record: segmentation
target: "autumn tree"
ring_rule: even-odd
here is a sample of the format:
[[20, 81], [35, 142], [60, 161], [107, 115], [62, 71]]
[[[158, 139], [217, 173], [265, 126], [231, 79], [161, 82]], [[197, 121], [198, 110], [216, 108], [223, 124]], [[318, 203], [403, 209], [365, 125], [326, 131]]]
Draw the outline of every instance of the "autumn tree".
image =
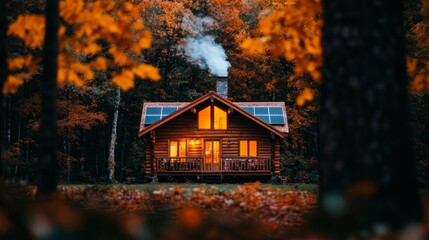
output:
[[[104, 71], [110, 66], [114, 66], [114, 73], [111, 81], [126, 91], [134, 86], [134, 77], [137, 76], [142, 79], [148, 78], [155, 80], [159, 79], [157, 69], [149, 65], [141, 63], [141, 58], [139, 54], [141, 50], [150, 47], [151, 37], [150, 33], [144, 29], [143, 22], [139, 17], [139, 8], [128, 2], [120, 2], [116, 3], [105, 1], [86, 2], [80, 1], [61, 1], [60, 6], [59, 16], [51, 16], [54, 23], [61, 17], [63, 24], [56, 29], [50, 29], [46, 26], [52, 23], [37, 15], [23, 15], [10, 25], [8, 34], [23, 39], [26, 45], [31, 48], [40, 48], [44, 39], [48, 42], [50, 48], [45, 47], [43, 51], [54, 51], [49, 57], [56, 58], [55, 49], [61, 53], [58, 58], [58, 68], [57, 67], [57, 60], [50, 60], [47, 64], [48, 55], [45, 57], [44, 74], [49, 74], [50, 80], [55, 79], [55, 85], [42, 86], [42, 107], [41, 140], [46, 135], [47, 142], [51, 148], [42, 148], [41, 153], [49, 153], [49, 157], [43, 155], [40, 160], [42, 166], [54, 166], [55, 160], [55, 130], [55, 115], [56, 73], [58, 69], [58, 81], [61, 85], [72, 83], [82, 87], [86, 81], [94, 80], [94, 71]], [[37, 72], [29, 71], [37, 62], [36, 57], [29, 56], [14, 58], [9, 61], [9, 69], [14, 72], [9, 76], [2, 90], [3, 94], [16, 92], [17, 88], [27, 79], [31, 78]], [[42, 193], [48, 193], [53, 191], [56, 185], [53, 174], [40, 175], [47, 177], [41, 182], [40, 189]], [[52, 101], [47, 109], [45, 93]], [[49, 37], [43, 37], [43, 33], [53, 31]], [[51, 11], [55, 13], [55, 4], [52, 10], [47, 7], [47, 14]], [[45, 110], [49, 110], [51, 114], [44, 115]], [[46, 125], [44, 121], [50, 119]], [[47, 6], [53, 3], [48, 2]]]

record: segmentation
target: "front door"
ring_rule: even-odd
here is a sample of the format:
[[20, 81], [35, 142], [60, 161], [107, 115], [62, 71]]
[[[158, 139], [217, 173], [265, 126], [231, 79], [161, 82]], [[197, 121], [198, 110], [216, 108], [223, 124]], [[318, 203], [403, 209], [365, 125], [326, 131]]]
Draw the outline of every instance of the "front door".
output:
[[205, 164], [205, 170], [210, 171], [216, 171], [220, 170], [220, 141], [205, 141], [204, 158]]

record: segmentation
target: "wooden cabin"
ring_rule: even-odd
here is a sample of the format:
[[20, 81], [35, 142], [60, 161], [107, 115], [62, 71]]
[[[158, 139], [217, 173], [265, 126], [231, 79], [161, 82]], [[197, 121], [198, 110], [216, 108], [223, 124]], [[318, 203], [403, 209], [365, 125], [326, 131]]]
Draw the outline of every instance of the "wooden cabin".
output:
[[213, 91], [191, 102], [147, 102], [143, 104], [139, 136], [143, 138], [146, 143], [146, 175], [157, 176], [160, 181], [173, 180], [209, 181], [214, 179], [230, 181], [237, 181], [241, 178], [256, 180], [263, 180], [279, 174], [280, 168], [280, 142], [286, 135], [288, 130], [286, 110], [284, 102], [233, 102]]

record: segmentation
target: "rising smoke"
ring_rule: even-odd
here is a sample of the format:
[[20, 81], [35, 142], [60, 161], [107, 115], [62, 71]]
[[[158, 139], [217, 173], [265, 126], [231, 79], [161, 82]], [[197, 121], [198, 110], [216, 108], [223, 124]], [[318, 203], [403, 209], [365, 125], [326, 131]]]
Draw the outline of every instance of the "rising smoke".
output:
[[197, 64], [202, 68], [209, 69], [211, 73], [217, 76], [228, 76], [228, 67], [231, 67], [230, 63], [226, 60], [227, 58], [225, 51], [221, 45], [215, 42], [215, 37], [204, 33], [215, 25], [215, 21], [213, 19], [206, 17], [203, 18], [189, 15], [183, 20], [182, 28], [187, 32], [188, 36], [179, 47], [180, 50], [184, 52], [188, 59]]

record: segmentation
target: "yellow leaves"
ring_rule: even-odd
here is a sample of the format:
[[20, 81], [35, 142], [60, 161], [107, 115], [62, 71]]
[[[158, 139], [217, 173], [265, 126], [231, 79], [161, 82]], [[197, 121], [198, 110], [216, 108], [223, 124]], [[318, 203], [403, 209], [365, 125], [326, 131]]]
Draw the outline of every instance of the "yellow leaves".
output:
[[79, 62], [75, 62], [70, 65], [71, 69], [72, 69], [80, 75], [81, 75], [83, 79], [88, 81], [93, 80], [94, 76], [94, 75], [91, 69], [87, 64], [83, 64]]
[[161, 77], [160, 77], [158, 68], [156, 68], [150, 65], [145, 64], [141, 64], [136, 67], [132, 69], [133, 73], [140, 77], [141, 79], [145, 79], [147, 78], [155, 81], [160, 80]]
[[252, 54], [262, 54], [265, 52], [264, 45], [264, 41], [260, 38], [255, 38], [251, 39], [247, 39], [239, 46], [246, 52]]
[[63, 86], [69, 83], [71, 83], [79, 87], [81, 87], [84, 85], [84, 81], [80, 78], [76, 72], [68, 68], [60, 68], [58, 71], [58, 84], [61, 86]]
[[316, 0], [308, 0], [310, 1], [297, 2], [289, 1], [282, 4], [275, 10], [266, 10], [267, 15], [260, 20], [258, 25], [258, 29], [262, 36], [258, 38], [248, 39], [241, 44], [241, 48], [248, 53], [255, 53], [260, 54], [264, 53], [264, 45], [269, 48], [269, 52], [275, 57], [279, 56], [283, 56], [287, 61], [295, 63], [295, 74], [309, 73], [314, 81], [320, 81], [320, 74], [319, 70], [322, 63], [321, 30], [323, 23], [320, 16], [322, 11], [320, 1]]
[[84, 8], [84, 4], [83, 0], [62, 0], [60, 3], [60, 15], [67, 23], [72, 24], [77, 23], [79, 20], [80, 15], [82, 12]]
[[140, 30], [144, 29], [144, 24], [143, 20], [139, 19], [137, 20], [132, 25], [132, 29], [136, 31], [140, 31]]
[[267, 35], [271, 34], [271, 32], [274, 26], [275, 22], [274, 20], [275, 20], [273, 15], [266, 17], [260, 20], [259, 23], [259, 30], [263, 35]]
[[21, 57], [19, 57], [12, 59], [8, 60], [8, 70], [11, 71], [18, 70], [23, 68], [25, 63], [25, 58]]
[[10, 94], [15, 94], [18, 89], [24, 82], [24, 78], [22, 77], [23, 76], [19, 77], [13, 75], [9, 75], [7, 78], [7, 79], [3, 86], [2, 93], [3, 95]]
[[102, 71], [107, 70], [107, 60], [103, 57], [98, 57], [92, 62], [92, 66], [93, 66], [95, 70]]
[[130, 2], [125, 2], [123, 6], [124, 6], [124, 10], [129, 11], [131, 11], [133, 9], [134, 5]]
[[[141, 16], [141, 3], [135, 4], [131, 1], [95, 1], [73, 0], [60, 0], [60, 10], [61, 24], [59, 28], [60, 53], [58, 57], [59, 62], [58, 82], [60, 86], [70, 83], [80, 86], [84, 85], [85, 81], [91, 81], [94, 77], [93, 71], [103, 71], [111, 69], [120, 73], [114, 72], [112, 82], [117, 85], [124, 91], [134, 86], [134, 74], [143, 79], [159, 80], [160, 76], [157, 68], [139, 62], [135, 53], [140, 53], [140, 51], [151, 47], [152, 33], [144, 29], [144, 22]], [[45, 28], [45, 19], [43, 15], [21, 15], [9, 27], [8, 35], [17, 37], [23, 40], [26, 45], [31, 48], [42, 48]], [[14, 76], [9, 79], [6, 91], [11, 92], [36, 72], [38, 62], [34, 60], [30, 57], [20, 57], [8, 60], [8, 69], [15, 72], [20, 71], [30, 74], [22, 74], [18, 77]], [[99, 55], [96, 59], [88, 64], [85, 56], [92, 56]], [[109, 54], [114, 58], [111, 62], [106, 59]]]
[[155, 81], [160, 79], [159, 70], [156, 68], [150, 65], [145, 64], [141, 64], [136, 67], [132, 68], [132, 70], [124, 70], [119, 74], [113, 77], [112, 82], [113, 83], [121, 88], [121, 90], [126, 91], [133, 87], [134, 87], [134, 74], [143, 79], [150, 79]]
[[25, 57], [19, 57], [11, 59], [8, 60], [8, 70], [12, 72], [13, 71], [24, 71], [24, 70], [28, 71], [28, 75], [31, 76], [32, 76], [36, 73], [38, 61], [33, 59], [34, 58], [30, 55], [29, 55]]
[[116, 85], [122, 89], [120, 90], [126, 91], [134, 87], [134, 75], [132, 71], [128, 70], [125, 70], [118, 74], [112, 78], [112, 83]]
[[113, 56], [114, 60], [114, 63], [121, 65], [126, 65], [129, 61], [128, 57], [125, 52], [118, 48], [119, 47], [114, 46], [109, 49], [109, 53]]
[[88, 44], [83, 46], [82, 51], [84, 53], [87, 55], [92, 55], [98, 53], [102, 48], [98, 44], [94, 43], [88, 43]]
[[45, 25], [45, 18], [41, 15], [20, 15], [15, 22], [12, 23], [9, 27], [8, 36], [15, 36], [20, 38], [24, 41], [26, 45], [32, 48], [37, 48], [42, 47], [44, 39]]
[[147, 49], [151, 47], [152, 37], [152, 36], [151, 32], [147, 31], [143, 31], [140, 35], [137, 43], [133, 46], [133, 50], [136, 52], [138, 52], [142, 50], [143, 49]]
[[313, 100], [314, 96], [313, 91], [309, 88], [305, 87], [302, 93], [297, 97], [296, 102], [298, 106], [303, 106], [306, 102], [311, 101]]

